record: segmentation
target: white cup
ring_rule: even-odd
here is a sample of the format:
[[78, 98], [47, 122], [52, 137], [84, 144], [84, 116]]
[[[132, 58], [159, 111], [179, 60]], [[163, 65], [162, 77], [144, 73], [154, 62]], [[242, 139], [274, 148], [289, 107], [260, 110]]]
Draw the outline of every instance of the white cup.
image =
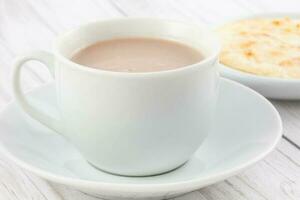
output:
[[[133, 176], [143, 176], [163, 173], [183, 165], [199, 147], [208, 133], [213, 120], [214, 111], [217, 98], [219, 77], [217, 68], [219, 45], [212, 33], [204, 26], [169, 20], [141, 18], [129, 18], [95, 22], [82, 26], [66, 33], [56, 39], [52, 53], [41, 51], [32, 52], [16, 60], [13, 75], [13, 90], [16, 101], [23, 110], [31, 117], [68, 138], [79, 150], [88, 162], [100, 169], [115, 174]], [[121, 37], [149, 37], [176, 40], [199, 49], [206, 58], [200, 62], [180, 68], [166, 71], [138, 73], [105, 71], [82, 66], [71, 61], [70, 57], [75, 50], [85, 47], [98, 41]], [[59, 119], [54, 119], [46, 113], [41, 112], [27, 101], [20, 88], [20, 70], [25, 62], [30, 60], [36, 60], [45, 64], [55, 79], [57, 100], [60, 113]]]

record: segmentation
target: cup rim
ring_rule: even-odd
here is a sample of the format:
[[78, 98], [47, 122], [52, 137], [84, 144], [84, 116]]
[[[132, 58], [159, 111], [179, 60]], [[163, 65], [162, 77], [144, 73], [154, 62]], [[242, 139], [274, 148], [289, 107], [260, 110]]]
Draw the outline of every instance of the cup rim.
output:
[[[140, 17], [129, 17], [125, 18], [115, 18], [111, 19], [99, 20], [92, 22], [83, 24], [71, 29], [60, 35], [54, 40], [53, 47], [53, 51], [54, 55], [62, 61], [68, 64], [68, 66], [83, 72], [88, 72], [98, 74], [114, 75], [127, 76], [142, 76], [163, 75], [167, 75], [173, 73], [177, 73], [201, 67], [202, 68], [215, 59], [217, 59], [220, 51], [221, 47], [219, 40], [215, 33], [211, 30], [205, 25], [201, 23], [195, 23], [187, 22], [182, 20], [168, 19], [162, 18]], [[124, 21], [134, 21], [138, 22], [145, 21], [167, 22], [178, 23], [196, 27], [204, 29], [205, 34], [213, 38], [213, 44], [215, 47], [210, 55], [199, 61], [195, 63], [181, 67], [173, 69], [159, 71], [141, 72], [128, 72], [112, 71], [92, 68], [87, 66], [76, 63], [71, 60], [65, 56], [61, 54], [59, 47], [62, 39], [73, 32], [82, 29], [101, 23], [121, 22]]]

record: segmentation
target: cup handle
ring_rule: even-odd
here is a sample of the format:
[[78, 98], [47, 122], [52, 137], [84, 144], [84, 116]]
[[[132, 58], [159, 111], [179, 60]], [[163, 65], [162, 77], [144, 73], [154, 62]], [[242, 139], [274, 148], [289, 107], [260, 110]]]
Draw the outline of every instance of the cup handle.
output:
[[54, 56], [51, 54], [47, 52], [43, 51], [34, 51], [16, 59], [14, 63], [13, 70], [12, 82], [13, 94], [15, 98], [16, 102], [21, 108], [26, 113], [32, 118], [38, 121], [44, 125], [58, 132], [59, 132], [60, 128], [59, 120], [52, 117], [47, 114], [40, 111], [35, 107], [32, 105], [30, 105], [22, 91], [21, 86], [21, 78], [20, 80], [21, 74], [21, 70], [24, 65], [22, 65], [28, 61], [33, 60], [34, 60], [38, 61], [42, 63], [47, 67], [53, 78], [54, 78]]

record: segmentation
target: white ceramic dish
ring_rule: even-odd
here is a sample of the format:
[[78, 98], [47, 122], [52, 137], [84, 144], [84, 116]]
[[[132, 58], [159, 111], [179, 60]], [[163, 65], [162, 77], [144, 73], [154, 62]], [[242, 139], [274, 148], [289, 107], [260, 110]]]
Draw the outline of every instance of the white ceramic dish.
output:
[[[20, 166], [37, 175], [48, 180], [73, 187], [84, 192], [109, 199], [118, 199], [122, 198], [139, 199], [143, 198], [160, 199], [168, 198], [180, 195], [200, 188], [224, 179], [237, 173], [266, 156], [275, 146], [281, 137], [282, 127], [280, 116], [274, 107], [263, 97], [247, 87], [232, 81], [221, 79], [220, 88], [220, 95], [217, 107], [217, 116], [215, 129], [206, 140], [189, 162], [176, 170], [166, 174], [149, 177], [125, 177], [108, 174], [97, 170], [88, 164], [73, 146], [61, 136], [34, 121], [17, 109], [15, 103], [11, 103], [0, 115], [0, 146], [3, 153]], [[50, 84], [30, 92], [27, 97], [45, 111], [54, 112], [53, 107], [49, 106], [54, 104], [54, 85]]]
[[[220, 70], [222, 76], [239, 82], [246, 85], [262, 94], [264, 96], [268, 98], [279, 99], [296, 100], [300, 100], [300, 80], [294, 79], [288, 79], [276, 78], [261, 76], [256, 75], [239, 71], [221, 64]], [[225, 21], [215, 26], [215, 28], [226, 24], [235, 21], [243, 19], [248, 19], [260, 17], [267, 18], [285, 17], [296, 18], [300, 18], [300, 14], [292, 13], [265, 13], [263, 14], [258, 14], [245, 16]]]

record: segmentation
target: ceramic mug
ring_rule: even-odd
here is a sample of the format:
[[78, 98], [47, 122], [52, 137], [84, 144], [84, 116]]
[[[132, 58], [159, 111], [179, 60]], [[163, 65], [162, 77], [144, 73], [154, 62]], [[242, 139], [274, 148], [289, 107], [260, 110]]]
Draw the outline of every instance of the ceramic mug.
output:
[[[13, 82], [13, 91], [17, 103], [29, 116], [66, 137], [76, 146], [88, 162], [100, 169], [115, 174], [133, 176], [143, 176], [163, 173], [183, 165], [199, 147], [208, 133], [212, 123], [215, 106], [217, 98], [219, 78], [217, 68], [219, 45], [213, 34], [204, 26], [169, 20], [136, 18], [129, 18], [95, 22], [79, 27], [64, 34], [56, 39], [52, 53], [41, 51], [35, 51], [17, 59], [14, 65]], [[106, 71], [87, 67], [75, 63], [70, 60], [71, 55], [77, 50], [101, 40], [123, 37], [148, 37], [175, 40], [199, 49], [206, 59], [192, 65], [176, 69], [164, 71], [139, 73]], [[57, 100], [60, 116], [56, 119], [40, 111], [27, 101], [21, 90], [20, 78], [22, 65], [29, 60], [36, 60], [45, 64], [55, 79]]]

